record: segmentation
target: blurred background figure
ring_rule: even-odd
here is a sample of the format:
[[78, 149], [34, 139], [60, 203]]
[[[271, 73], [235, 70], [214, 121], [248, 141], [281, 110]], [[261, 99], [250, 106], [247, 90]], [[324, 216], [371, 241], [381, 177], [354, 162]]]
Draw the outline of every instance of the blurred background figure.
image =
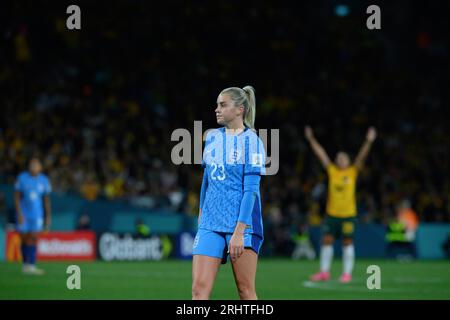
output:
[[311, 242], [310, 236], [309, 234], [307, 225], [303, 224], [298, 227], [298, 232], [293, 234], [292, 240], [294, 241], [295, 245], [292, 255], [292, 259], [297, 260], [304, 258], [309, 259], [307, 260], [312, 260], [316, 258], [316, 253]]
[[405, 199], [400, 204], [397, 209], [397, 220], [405, 226], [405, 236], [408, 241], [413, 242], [416, 236], [416, 231], [419, 225], [419, 218], [416, 212], [411, 208], [411, 204], [409, 200]]
[[98, 198], [100, 194], [101, 189], [100, 191], [101, 186], [100, 185], [97, 181], [94, 174], [93, 173], [90, 173], [86, 174], [86, 179], [83, 181], [81, 185], [80, 192], [86, 200], [90, 201], [94, 201]]
[[28, 170], [23, 172], [18, 176], [14, 187], [15, 191], [14, 196], [14, 200], [17, 218], [17, 231], [20, 233], [22, 258], [23, 265], [22, 270], [24, 274], [42, 275], [44, 271], [36, 267], [37, 249], [37, 242], [38, 234], [44, 229], [49, 230], [51, 219], [51, 210], [50, 197], [51, 187], [48, 177], [42, 173], [42, 164], [38, 158], [34, 157], [30, 159]]
[[388, 244], [387, 248], [388, 256], [407, 261], [413, 259], [416, 254], [415, 245], [414, 241], [419, 223], [419, 219], [417, 214], [411, 207], [409, 200], [405, 199], [397, 206], [397, 210], [395, 218], [391, 220], [387, 227], [386, 239]]
[[91, 230], [90, 221], [90, 219], [89, 215], [85, 214], [82, 214], [79, 219], [77, 225], [76, 230], [81, 231]]
[[151, 230], [150, 232], [150, 227], [147, 225], [145, 223], [142, 218], [138, 218], [135, 223], [135, 229], [136, 237], [138, 237], [142, 238], [150, 236]]

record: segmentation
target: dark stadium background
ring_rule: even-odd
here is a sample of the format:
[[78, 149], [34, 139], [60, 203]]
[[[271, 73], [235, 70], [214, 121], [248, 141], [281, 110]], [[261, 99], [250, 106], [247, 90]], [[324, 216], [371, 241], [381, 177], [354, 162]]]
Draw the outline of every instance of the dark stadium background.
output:
[[[257, 107], [256, 128], [280, 129], [280, 168], [277, 175], [264, 177], [262, 187], [266, 238], [265, 254], [269, 256], [290, 256], [293, 236], [302, 227], [317, 227], [324, 213], [326, 176], [303, 137], [304, 125], [312, 125], [318, 139], [332, 157], [339, 150], [347, 150], [354, 158], [369, 126], [376, 126], [379, 136], [359, 178], [357, 197], [360, 224], [385, 227], [395, 216], [397, 206], [406, 198], [423, 223], [450, 223], [449, 136], [449, 16], [443, 1], [290, 1], [218, 1], [116, 1], [106, 2], [80, 1], [82, 28], [76, 32], [65, 28], [67, 6], [73, 3], [44, 1], [22, 1], [2, 3], [0, 11], [0, 215], [4, 229], [13, 227], [14, 215], [10, 190], [18, 173], [26, 168], [27, 159], [33, 154], [41, 157], [57, 198], [53, 215], [58, 216], [58, 203], [64, 203], [66, 195], [77, 205], [73, 213], [73, 229], [81, 215], [88, 214], [94, 231], [110, 231], [103, 217], [111, 215], [110, 208], [138, 212], [144, 220], [155, 211], [179, 215], [186, 230], [194, 230], [202, 173], [199, 165], [171, 165], [170, 154], [173, 145], [169, 137], [175, 128], [185, 128], [193, 132], [193, 120], [203, 120], [203, 129], [215, 127], [214, 109], [217, 94], [225, 87], [252, 85], [256, 90]], [[367, 30], [366, 7], [378, 3], [382, 12], [382, 30]], [[347, 5], [351, 11], [346, 17], [338, 16], [335, 11], [337, 5]]]

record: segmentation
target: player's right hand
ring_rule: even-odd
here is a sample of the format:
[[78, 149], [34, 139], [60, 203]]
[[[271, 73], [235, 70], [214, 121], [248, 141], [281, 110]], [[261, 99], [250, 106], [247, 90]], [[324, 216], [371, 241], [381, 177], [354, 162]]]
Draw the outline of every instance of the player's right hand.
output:
[[237, 260], [243, 253], [244, 251], [244, 245], [243, 234], [241, 234], [234, 232], [236, 233], [233, 233], [229, 242], [229, 248], [228, 253], [229, 253], [232, 260], [233, 261]]

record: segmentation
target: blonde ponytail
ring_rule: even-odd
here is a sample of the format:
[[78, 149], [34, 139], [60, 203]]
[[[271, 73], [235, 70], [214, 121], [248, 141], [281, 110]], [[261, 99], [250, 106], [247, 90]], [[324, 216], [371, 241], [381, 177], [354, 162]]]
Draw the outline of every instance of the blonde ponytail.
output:
[[250, 129], [254, 129], [254, 127], [256, 112], [255, 89], [251, 86], [245, 86], [244, 88], [234, 87], [227, 88], [222, 90], [221, 94], [228, 94], [236, 106], [244, 105], [244, 112], [243, 119], [245, 126], [249, 127]]
[[246, 94], [248, 103], [248, 106], [246, 106], [246, 110], [244, 116], [244, 124], [248, 127], [252, 129], [254, 129], [255, 118], [256, 114], [256, 105], [254, 88], [251, 86], [245, 86], [243, 89]]

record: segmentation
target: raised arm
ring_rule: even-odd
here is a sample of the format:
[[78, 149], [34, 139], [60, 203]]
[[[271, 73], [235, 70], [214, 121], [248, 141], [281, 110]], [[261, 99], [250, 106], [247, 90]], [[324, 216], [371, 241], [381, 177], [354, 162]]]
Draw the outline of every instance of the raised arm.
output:
[[367, 132], [366, 139], [359, 151], [354, 163], [355, 167], [359, 170], [363, 167], [364, 163], [371, 148], [371, 146], [373, 142], [376, 138], [377, 132], [376, 134], [376, 129], [372, 127], [370, 127]]
[[324, 149], [318, 142], [315, 138], [312, 130], [309, 126], [305, 126], [305, 136], [308, 141], [310, 144], [313, 151], [318, 158], [325, 169], [327, 168], [331, 161], [330, 160], [325, 150]]

